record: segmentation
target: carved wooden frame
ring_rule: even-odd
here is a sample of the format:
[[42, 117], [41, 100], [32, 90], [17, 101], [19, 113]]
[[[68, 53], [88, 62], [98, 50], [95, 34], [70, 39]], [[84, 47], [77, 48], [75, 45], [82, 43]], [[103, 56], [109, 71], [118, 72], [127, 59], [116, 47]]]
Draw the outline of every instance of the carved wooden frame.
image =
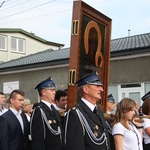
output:
[[106, 108], [106, 104], [108, 92], [108, 79], [109, 75], [110, 57], [110, 53], [111, 31], [111, 19], [106, 16], [82, 1], [74, 1], [73, 6], [72, 22], [71, 41], [70, 53], [69, 68], [69, 73], [68, 94], [68, 101], [67, 105], [68, 109], [72, 108], [76, 103], [78, 98], [77, 85], [75, 85], [75, 82], [81, 78], [89, 71], [86, 70], [94, 70], [98, 71], [101, 80], [103, 84], [103, 87], [104, 91], [102, 95], [102, 100], [99, 101], [99, 105], [105, 112]]

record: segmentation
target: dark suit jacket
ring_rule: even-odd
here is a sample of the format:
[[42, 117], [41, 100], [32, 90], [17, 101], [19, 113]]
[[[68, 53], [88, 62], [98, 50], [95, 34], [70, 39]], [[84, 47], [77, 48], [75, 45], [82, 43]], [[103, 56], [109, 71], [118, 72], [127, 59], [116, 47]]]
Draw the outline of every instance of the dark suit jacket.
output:
[[[106, 141], [104, 144], [100, 145], [96, 145], [89, 137], [85, 129], [85, 135], [83, 132], [83, 128], [80, 121], [78, 116], [74, 108], [69, 112], [69, 117], [67, 126], [66, 127], [67, 120], [66, 118], [64, 125], [65, 124], [64, 128], [66, 129], [64, 134], [66, 134], [66, 137], [65, 150], [107, 150], [106, 143]], [[85, 103], [84, 103], [81, 99], [75, 108], [78, 108], [82, 113], [86, 119], [92, 131], [97, 138], [99, 138], [102, 134], [105, 128], [106, 131], [106, 124], [102, 113], [100, 109], [98, 109], [98, 111], [99, 117], [95, 115]], [[107, 136], [109, 136], [107, 130], [106, 132]], [[108, 145], [109, 143], [109, 138], [107, 138], [108, 140]], [[67, 118], [67, 116], [65, 117]], [[110, 150], [110, 148], [108, 149]]]
[[[39, 104], [40, 105], [36, 107], [31, 116], [31, 125], [32, 145], [33, 150], [62, 150], [62, 145], [60, 137], [60, 135], [56, 135], [52, 134], [50, 130], [48, 128], [45, 122], [43, 122], [41, 115], [40, 107], [43, 110], [46, 115], [47, 119], [47, 121], [51, 126], [54, 130], [58, 130], [58, 126], [61, 126], [61, 120], [60, 120], [58, 112], [55, 109], [55, 112], [51, 110], [50, 109], [47, 105], [42, 102]], [[45, 138], [44, 136], [45, 133]]]
[[29, 123], [24, 113], [21, 114], [23, 120], [24, 126], [24, 132], [23, 134], [21, 126], [17, 118], [11, 110], [9, 110], [1, 116], [0, 123], [0, 150], [28, 150], [28, 141], [29, 127]]

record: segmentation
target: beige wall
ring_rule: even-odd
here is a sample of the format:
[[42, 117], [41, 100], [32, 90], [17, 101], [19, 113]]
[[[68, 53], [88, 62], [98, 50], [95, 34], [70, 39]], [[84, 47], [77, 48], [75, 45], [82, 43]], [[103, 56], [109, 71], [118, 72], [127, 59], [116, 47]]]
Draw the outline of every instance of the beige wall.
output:
[[57, 88], [57, 89], [61, 89], [63, 90], [67, 88], [68, 80], [68, 67], [57, 67], [59, 68], [47, 69], [37, 71], [33, 71], [18, 73], [12, 74], [14, 73], [4, 75], [0, 75], [0, 91], [3, 91], [3, 84], [4, 82], [8, 82], [19, 81], [19, 89], [24, 91], [26, 93], [26, 97], [30, 99], [32, 102], [33, 103], [37, 102], [38, 100], [39, 99], [37, 90], [34, 90], [34, 89], [38, 83], [39, 83], [45, 79], [51, 76], [56, 84]]
[[[7, 61], [12, 60], [10, 59], [15, 59], [20, 57], [28, 55], [49, 49], [51, 48], [55, 50], [59, 49], [59, 47], [50, 45], [48, 45], [32, 38], [23, 34], [19, 33], [0, 33], [3, 35], [7, 35], [7, 50], [5, 51], [1, 51], [0, 49], [0, 62]], [[25, 39], [25, 52], [23, 53], [11, 52], [11, 36], [12, 36]]]
[[149, 70], [150, 62], [150, 56], [146, 56], [144, 57], [130, 58], [128, 59], [114, 60], [110, 62], [110, 75], [109, 84], [118, 84], [131, 83], [146, 82], [150, 81], [150, 68]]

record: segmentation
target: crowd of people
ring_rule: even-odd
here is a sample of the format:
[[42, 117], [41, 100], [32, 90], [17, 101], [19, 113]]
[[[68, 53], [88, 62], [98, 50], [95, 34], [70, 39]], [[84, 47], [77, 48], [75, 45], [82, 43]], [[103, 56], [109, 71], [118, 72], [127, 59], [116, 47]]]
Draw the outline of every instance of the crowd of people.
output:
[[[67, 111], [67, 92], [63, 90], [56, 90], [56, 86], [55, 83], [51, 77], [39, 83], [35, 88], [38, 92], [41, 101], [32, 105], [30, 100], [26, 98], [25, 94], [23, 91], [16, 89], [11, 92], [7, 101], [5, 99], [5, 94], [0, 91], [0, 150], [133, 150], [150, 150], [150, 92], [146, 93], [142, 98], [143, 102], [142, 106], [140, 106], [138, 111], [136, 111], [137, 103], [136, 101], [129, 98], [123, 98], [120, 102], [116, 104], [112, 94], [109, 94], [106, 105], [106, 114], [110, 115], [109, 119], [105, 117], [104, 113], [97, 104], [100, 99], [103, 92], [103, 86], [101, 80], [96, 72], [85, 75], [85, 76], [76, 82], [78, 89], [79, 99], [74, 107]], [[136, 116], [144, 116], [143, 120]]]

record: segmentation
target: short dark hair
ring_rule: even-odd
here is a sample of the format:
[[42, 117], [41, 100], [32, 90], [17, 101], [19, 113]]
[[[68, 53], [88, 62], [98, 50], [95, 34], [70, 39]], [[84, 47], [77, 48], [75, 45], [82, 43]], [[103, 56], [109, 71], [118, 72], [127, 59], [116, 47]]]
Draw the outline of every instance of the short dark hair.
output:
[[143, 114], [148, 115], [150, 114], [150, 97], [149, 97], [145, 99], [142, 105], [142, 110]]
[[0, 95], [4, 95], [4, 93], [2, 92], [0, 92]]
[[65, 96], [67, 96], [67, 93], [65, 91], [61, 90], [57, 90], [55, 96], [55, 101], [59, 101], [60, 99], [60, 97]]
[[10, 98], [15, 99], [17, 94], [22, 95], [20, 96], [25, 96], [25, 93], [23, 91], [19, 90], [14, 90], [10, 93], [9, 98], [10, 99], [12, 99]]

